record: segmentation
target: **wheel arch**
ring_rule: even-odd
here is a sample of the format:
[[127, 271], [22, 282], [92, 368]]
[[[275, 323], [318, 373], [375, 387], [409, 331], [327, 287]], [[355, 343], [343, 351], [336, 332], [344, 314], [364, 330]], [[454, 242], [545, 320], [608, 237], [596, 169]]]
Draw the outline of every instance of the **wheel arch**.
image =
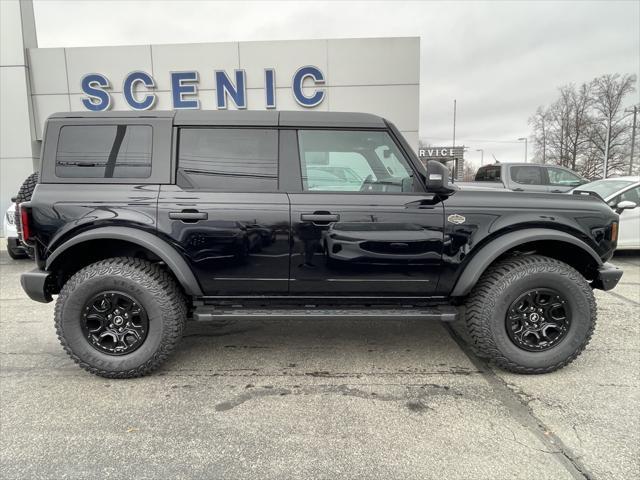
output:
[[468, 294], [487, 268], [496, 261], [506, 256], [517, 254], [538, 253], [565, 262], [573, 267], [589, 280], [592, 274], [603, 262], [599, 256], [588, 244], [576, 237], [563, 231], [540, 228], [529, 228], [504, 234], [492, 240], [483, 246], [479, 250], [466, 265], [457, 280], [451, 294], [452, 297], [462, 297]]
[[90, 263], [114, 256], [130, 255], [164, 262], [169, 270], [180, 284], [187, 295], [202, 296], [203, 292], [193, 272], [186, 261], [176, 249], [164, 240], [149, 232], [128, 227], [107, 226], [82, 232], [58, 246], [46, 260], [45, 269], [49, 271], [59, 271], [65, 264], [72, 265], [71, 272], [65, 270], [66, 274], [75, 272]]

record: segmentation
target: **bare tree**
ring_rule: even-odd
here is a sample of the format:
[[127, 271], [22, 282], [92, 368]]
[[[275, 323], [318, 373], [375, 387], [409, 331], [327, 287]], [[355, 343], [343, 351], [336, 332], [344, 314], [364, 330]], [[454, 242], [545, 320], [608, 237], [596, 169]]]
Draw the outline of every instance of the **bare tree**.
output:
[[628, 119], [629, 115], [624, 112], [623, 101], [625, 96], [635, 91], [636, 75], [607, 74], [595, 79], [592, 81], [594, 120], [591, 132], [591, 142], [602, 155], [603, 161], [603, 176], [607, 177], [609, 173], [619, 173], [623, 171], [626, 163], [625, 147], [630, 138], [629, 134], [630, 126]]
[[533, 133], [534, 150], [538, 161], [565, 166], [570, 168], [589, 178], [602, 176], [605, 156], [607, 160], [607, 175], [611, 173], [622, 173], [628, 162], [631, 139], [630, 133], [631, 127], [630, 114], [625, 114], [623, 106], [625, 97], [635, 91], [636, 75], [622, 75], [617, 74], [603, 76], [576, 87], [573, 83], [560, 88], [558, 98], [547, 107], [540, 106], [529, 120]]

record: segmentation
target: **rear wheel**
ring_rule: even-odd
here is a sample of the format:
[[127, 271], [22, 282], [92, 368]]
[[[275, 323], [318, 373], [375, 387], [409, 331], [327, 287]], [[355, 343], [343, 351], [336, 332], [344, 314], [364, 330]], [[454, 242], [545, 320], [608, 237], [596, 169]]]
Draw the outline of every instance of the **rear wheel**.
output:
[[596, 307], [594, 295], [588, 283], [583, 276], [569, 265], [548, 257], [533, 255], [522, 257], [515, 257], [501, 261], [485, 272], [467, 299], [466, 310], [466, 329], [474, 348], [501, 368], [518, 373], [548, 373], [563, 367], [579, 356], [590, 340], [596, 324]]
[[55, 310], [55, 321], [58, 337], [63, 347], [75, 362], [90, 373], [111, 378], [128, 378], [141, 376], [151, 372], [161, 365], [175, 348], [182, 335], [187, 312], [185, 299], [173, 278], [161, 267], [144, 260], [133, 258], [113, 258], [89, 265], [72, 276], [64, 286], [57, 300]]

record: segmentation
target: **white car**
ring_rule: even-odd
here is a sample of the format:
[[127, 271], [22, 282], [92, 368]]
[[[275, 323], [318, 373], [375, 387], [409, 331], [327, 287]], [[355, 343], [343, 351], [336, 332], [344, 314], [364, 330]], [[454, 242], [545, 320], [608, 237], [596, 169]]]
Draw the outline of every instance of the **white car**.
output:
[[585, 194], [594, 193], [601, 197], [610, 207], [618, 212], [620, 216], [618, 242], [618, 250], [633, 250], [640, 249], [640, 176], [627, 176], [598, 180], [582, 185], [573, 190], [574, 194]]
[[15, 223], [15, 214], [16, 204], [12, 203], [7, 210], [4, 217], [4, 230], [7, 241], [7, 249], [9, 256], [13, 259], [19, 259], [28, 257], [27, 251], [24, 245], [19, 241], [17, 230]]

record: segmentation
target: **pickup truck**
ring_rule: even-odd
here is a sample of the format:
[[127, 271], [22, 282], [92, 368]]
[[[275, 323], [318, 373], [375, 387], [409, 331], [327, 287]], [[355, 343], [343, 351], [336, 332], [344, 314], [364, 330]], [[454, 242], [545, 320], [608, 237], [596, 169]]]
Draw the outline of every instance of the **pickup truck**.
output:
[[47, 120], [39, 172], [31, 193], [19, 203], [19, 236], [34, 251], [37, 269], [21, 275], [22, 288], [35, 301], [50, 302], [57, 296], [53, 317], [59, 340], [72, 359], [89, 372], [111, 378], [137, 377], [155, 370], [175, 350], [187, 321], [247, 318], [389, 317], [461, 323], [474, 348], [502, 368], [519, 373], [548, 373], [569, 364], [584, 350], [595, 328], [597, 310], [593, 289], [610, 290], [619, 280], [623, 272], [607, 263], [616, 248], [619, 215], [596, 196], [566, 195], [562, 202], [550, 194], [460, 190], [449, 182], [447, 167], [433, 160], [424, 167], [394, 124], [380, 117], [362, 113], [250, 111], [159, 111], [55, 114]]
[[473, 182], [461, 182], [457, 183], [462, 189], [483, 189], [487, 188], [504, 189], [516, 191], [555, 193], [564, 193], [589, 181], [567, 168], [558, 166], [524, 163], [497, 163], [479, 167]]

